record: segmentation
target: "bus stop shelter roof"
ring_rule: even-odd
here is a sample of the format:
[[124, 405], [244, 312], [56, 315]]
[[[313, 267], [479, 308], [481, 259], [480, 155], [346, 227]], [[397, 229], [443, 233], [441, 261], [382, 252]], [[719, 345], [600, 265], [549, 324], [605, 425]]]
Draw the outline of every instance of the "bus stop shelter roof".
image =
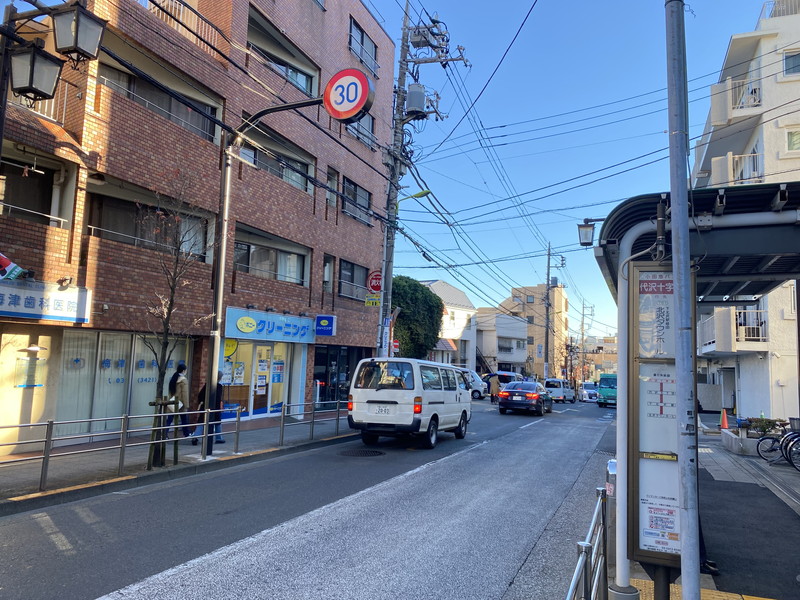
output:
[[[800, 278], [800, 182], [788, 182], [689, 190], [690, 234], [690, 254], [696, 278], [696, 294], [699, 312], [711, 311], [713, 306], [735, 305], [740, 306], [752, 305], [762, 296], [788, 280]], [[665, 203], [668, 225], [670, 202], [669, 193], [654, 193], [629, 198], [615, 207], [601, 225], [598, 244], [594, 249], [596, 259], [613, 296], [617, 299], [620, 262], [653, 246], [656, 240], [656, 217], [658, 203]], [[621, 245], [624, 236], [635, 228], [637, 232], [648, 228], [633, 240], [630, 252], [622, 256]], [[666, 231], [666, 262], [671, 258], [670, 231]], [[652, 260], [646, 253], [637, 260]], [[649, 228], [643, 223], [652, 223]]]

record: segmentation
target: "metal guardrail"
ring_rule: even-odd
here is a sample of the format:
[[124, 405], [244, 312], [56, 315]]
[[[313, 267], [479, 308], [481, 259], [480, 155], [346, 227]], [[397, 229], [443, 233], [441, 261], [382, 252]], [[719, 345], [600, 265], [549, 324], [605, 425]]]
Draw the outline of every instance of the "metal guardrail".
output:
[[[315, 424], [324, 422], [335, 421], [335, 435], [339, 436], [342, 400], [337, 400], [323, 403], [328, 404], [336, 403], [335, 417], [317, 418], [317, 412], [329, 413], [333, 411], [319, 408], [320, 402], [313, 401], [309, 402], [289, 404], [285, 403], [281, 406], [280, 425], [279, 446], [284, 446], [284, 437], [285, 427], [297, 425], [309, 425], [309, 440], [313, 440], [314, 434]], [[291, 418], [292, 414], [291, 409], [295, 407], [303, 407], [303, 411], [298, 414], [306, 416], [305, 408], [310, 406], [310, 419], [291, 422], [287, 420], [287, 416]]]
[[[124, 474], [126, 449], [154, 444], [162, 445], [165, 456], [166, 444], [172, 441], [175, 445], [173, 464], [177, 464], [178, 460], [177, 443], [181, 439], [177, 432], [185, 426], [180, 423], [180, 415], [199, 415], [197, 426], [202, 426], [207, 420], [206, 411], [186, 411], [178, 413], [172, 413], [138, 415], [124, 415], [113, 417], [61, 421], [49, 420], [45, 422], [0, 426], [0, 431], [12, 429], [44, 432], [31, 439], [22, 439], [11, 442], [0, 443], [0, 448], [7, 447], [23, 448], [34, 445], [41, 446], [41, 452], [30, 456], [4, 459], [0, 464], [0, 468], [33, 461], [41, 461], [39, 484], [39, 491], [46, 491], [49, 470], [52, 459], [106, 451], [119, 451], [117, 474], [120, 476]], [[96, 447], [73, 450], [54, 450], [58, 442], [73, 442], [98, 443], [96, 438], [105, 438], [110, 444], [102, 443]], [[83, 433], [55, 436], [56, 426], [86, 424], [90, 431]], [[232, 433], [234, 437], [234, 453], [238, 453], [240, 426], [240, 411], [237, 411], [234, 431], [219, 433], [224, 436]], [[118, 429], [92, 431], [92, 424], [105, 423], [119, 422]], [[153, 422], [153, 426], [139, 427], [131, 427], [131, 421], [148, 420]], [[205, 441], [209, 433], [206, 426], [202, 439], [202, 457], [206, 457], [206, 446]], [[171, 426], [163, 425], [171, 414], [174, 418]], [[166, 439], [166, 432], [173, 430], [173, 440]]]
[[607, 493], [605, 488], [596, 488], [597, 500], [590, 527], [586, 537], [584, 541], [577, 542], [578, 562], [575, 570], [565, 600], [607, 600], [608, 589], [607, 566], [607, 538], [606, 534], [607, 516]]

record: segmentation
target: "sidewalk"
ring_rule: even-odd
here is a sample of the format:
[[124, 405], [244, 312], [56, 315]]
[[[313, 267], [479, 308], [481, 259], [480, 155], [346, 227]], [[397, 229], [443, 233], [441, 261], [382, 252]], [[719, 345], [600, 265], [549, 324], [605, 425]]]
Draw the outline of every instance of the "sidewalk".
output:
[[[701, 599], [706, 600], [793, 600], [800, 597], [800, 554], [796, 549], [796, 542], [800, 537], [800, 473], [784, 461], [770, 464], [758, 457], [733, 454], [723, 447], [718, 428], [706, 426], [699, 436], [699, 493], [700, 517], [709, 558], [717, 563], [721, 573], [717, 577], [701, 574]], [[640, 590], [640, 600], [652, 600], [653, 584], [640, 565], [633, 563], [631, 570], [631, 584]], [[670, 589], [670, 599], [681, 599], [680, 579]]]
[[[39, 491], [42, 461], [37, 459], [11, 464], [6, 461], [22, 457], [15, 455], [0, 458], [0, 517], [105, 493], [122, 490], [230, 466], [231, 462], [244, 463], [267, 458], [278, 452], [292, 452], [337, 440], [353, 439], [356, 434], [348, 428], [346, 411], [340, 414], [337, 436], [335, 412], [327, 413], [319, 412], [313, 426], [313, 440], [310, 421], [286, 420], [283, 445], [279, 446], [280, 436], [280, 418], [264, 418], [241, 422], [237, 445], [234, 432], [235, 423], [223, 422], [224, 444], [215, 443], [212, 455], [203, 460], [201, 453], [201, 444], [192, 445], [190, 439], [181, 437], [178, 441], [178, 464], [173, 464], [175, 441], [170, 439], [166, 444], [166, 466], [146, 470], [149, 448], [148, 439], [129, 439], [121, 476], [119, 472], [120, 449], [99, 449], [118, 444], [117, 440], [56, 447], [49, 462], [46, 491]], [[76, 453], [68, 456], [58, 455], [65, 452]], [[142, 445], [130, 447], [137, 442]], [[41, 456], [35, 453], [27, 456]]]

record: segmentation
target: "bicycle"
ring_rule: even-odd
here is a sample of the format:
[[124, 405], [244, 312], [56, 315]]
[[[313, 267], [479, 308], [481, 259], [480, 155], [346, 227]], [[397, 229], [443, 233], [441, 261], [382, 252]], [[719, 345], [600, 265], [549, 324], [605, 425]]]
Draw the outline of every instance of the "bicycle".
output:
[[[778, 422], [777, 425], [781, 428], [782, 432], [780, 436], [770, 435], [763, 436], [757, 441], [756, 450], [759, 456], [771, 464], [781, 460], [785, 460], [796, 469], [800, 472], [800, 419], [791, 418], [789, 422]], [[787, 432], [786, 427], [791, 421], [791, 430]]]

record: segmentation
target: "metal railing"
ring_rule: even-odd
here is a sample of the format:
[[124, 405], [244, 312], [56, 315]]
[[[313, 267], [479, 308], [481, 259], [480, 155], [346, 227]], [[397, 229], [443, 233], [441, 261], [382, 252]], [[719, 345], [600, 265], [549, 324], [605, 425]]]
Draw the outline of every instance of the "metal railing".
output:
[[755, 309], [757, 310], [744, 310], [736, 311], [736, 333], [737, 341], [752, 342], [764, 342], [768, 341], [768, 334], [767, 330], [768, 320], [768, 311]]
[[219, 33], [206, 18], [194, 11], [183, 3], [177, 0], [137, 0], [138, 4], [146, 8], [158, 18], [211, 55], [217, 57], [217, 52], [213, 49], [218, 45]]
[[759, 20], [790, 15], [800, 14], [800, 0], [775, 0], [767, 2], [763, 5]]
[[[33, 455], [4, 459], [0, 464], [0, 468], [33, 461], [41, 461], [38, 491], [46, 491], [51, 460], [99, 452], [118, 451], [117, 475], [123, 476], [127, 449], [155, 444], [162, 446], [162, 456], [166, 456], [167, 432], [173, 429], [173, 464], [178, 464], [178, 431], [185, 426], [180, 423], [180, 415], [199, 415], [197, 426], [202, 426], [208, 419], [205, 411], [187, 411], [178, 413], [135, 415], [61, 421], [49, 420], [45, 422], [0, 426], [0, 432], [12, 429], [35, 432], [32, 439], [21, 439], [11, 442], [0, 443], [0, 449], [6, 447], [23, 448], [35, 445], [41, 447], [41, 451], [33, 450]], [[63, 425], [86, 425], [89, 432], [56, 436], [56, 428]], [[223, 432], [218, 435], [234, 434], [234, 453], [238, 453], [240, 429], [240, 409], [236, 416], [234, 432]], [[79, 444], [82, 440], [86, 443], [96, 443], [96, 447], [68, 450], [68, 446], [55, 447], [60, 443]], [[206, 456], [205, 438], [209, 435], [208, 428], [204, 428], [202, 456]], [[152, 421], [150, 426], [131, 426], [138, 421]], [[119, 422], [118, 429], [105, 429], [108, 423]], [[175, 421], [168, 426], [164, 424], [171, 414]], [[103, 425], [96, 430], [90, 431], [99, 424]], [[103, 442], [96, 442], [101, 437]]]
[[606, 528], [607, 522], [607, 494], [605, 488], [596, 488], [597, 500], [590, 527], [586, 537], [584, 541], [577, 542], [578, 562], [575, 570], [565, 600], [607, 600], [608, 589], [606, 556], [607, 552]]
[[65, 121], [67, 108], [67, 102], [71, 95], [77, 95], [80, 91], [77, 85], [61, 78], [58, 83], [56, 88], [54, 97], [51, 99], [37, 101], [32, 103], [26, 98], [22, 96], [15, 96], [9, 93], [8, 102], [22, 107], [28, 109], [57, 123], [63, 125]]
[[758, 79], [745, 78], [747, 79], [731, 80], [732, 106], [733, 110], [758, 107], [762, 105], [762, 98], [761, 81]]
[[[0, 202], [0, 214], [7, 214], [11, 217], [14, 210], [23, 213], [19, 218], [30, 220], [44, 224], [48, 223], [52, 226], [64, 229], [68, 229], [69, 220], [52, 215], [9, 204], [4, 202]], [[42, 217], [40, 219], [34, 217]]]
[[732, 169], [734, 176], [734, 184], [738, 185], [762, 183], [764, 178], [763, 154], [747, 154], [745, 155], [734, 155], [732, 158]]
[[[309, 440], [313, 440], [315, 427], [316, 423], [335, 421], [335, 436], [339, 436], [342, 400], [324, 402], [331, 405], [334, 401], [336, 405], [335, 411], [328, 409], [320, 409], [317, 402], [313, 401], [293, 404], [284, 403], [281, 407], [280, 423], [279, 446], [284, 446], [284, 437], [285, 427], [297, 425], [309, 425]], [[296, 415], [300, 417], [306, 417], [309, 413], [311, 418], [294, 421], [287, 421], [287, 417], [292, 418], [292, 409], [298, 407], [302, 407], [302, 411]], [[326, 414], [335, 413], [335, 416], [331, 416], [320, 418], [316, 417], [318, 413], [324, 413]], [[306, 411], [309, 406], [310, 410]]]

